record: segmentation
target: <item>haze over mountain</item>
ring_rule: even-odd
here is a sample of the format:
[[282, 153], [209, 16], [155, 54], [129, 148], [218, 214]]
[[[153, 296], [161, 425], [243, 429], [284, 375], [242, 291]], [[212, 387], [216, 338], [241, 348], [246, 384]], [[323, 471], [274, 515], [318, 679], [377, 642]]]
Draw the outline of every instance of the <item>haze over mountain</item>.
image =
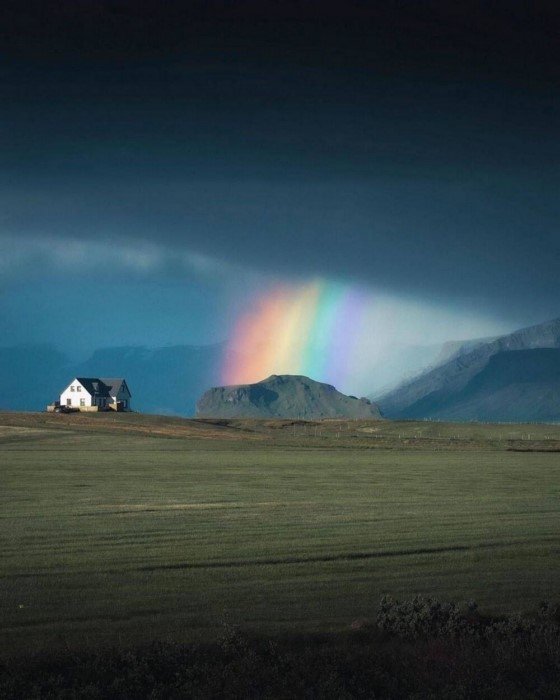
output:
[[378, 407], [367, 399], [344, 395], [330, 385], [318, 382], [304, 376], [286, 375], [273, 375], [262, 381], [251, 384], [216, 387], [206, 391], [197, 403], [197, 417], [222, 418], [289, 418], [311, 420], [326, 418], [382, 418]]
[[407, 380], [415, 377], [422, 372], [441, 363], [442, 356], [447, 352], [446, 347], [454, 343], [450, 343], [416, 344], [393, 343], [385, 350], [383, 354], [372, 366], [368, 377], [363, 382], [362, 391], [367, 391], [368, 396], [385, 394]]
[[448, 361], [406, 382], [377, 399], [386, 417], [498, 421], [521, 420], [525, 421], [560, 420], [560, 396], [558, 392], [558, 364], [560, 357], [560, 318], [552, 321], [534, 326], [485, 342], [476, 342], [473, 347], [464, 343]]

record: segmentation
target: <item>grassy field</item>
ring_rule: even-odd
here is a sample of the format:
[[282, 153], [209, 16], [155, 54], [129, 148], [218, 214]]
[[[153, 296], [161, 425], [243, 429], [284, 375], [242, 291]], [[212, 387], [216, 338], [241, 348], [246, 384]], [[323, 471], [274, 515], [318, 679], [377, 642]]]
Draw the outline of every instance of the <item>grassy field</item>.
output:
[[44, 414], [0, 414], [0, 591], [2, 652], [131, 643], [153, 638], [186, 640], [211, 639], [226, 620], [265, 633], [329, 631], [347, 629], [355, 618], [372, 619], [382, 593], [406, 597], [420, 592], [445, 599], [474, 598], [488, 612], [532, 609], [540, 599], [560, 599], [560, 426], [491, 426], [374, 422], [203, 422], [135, 416], [48, 416]]

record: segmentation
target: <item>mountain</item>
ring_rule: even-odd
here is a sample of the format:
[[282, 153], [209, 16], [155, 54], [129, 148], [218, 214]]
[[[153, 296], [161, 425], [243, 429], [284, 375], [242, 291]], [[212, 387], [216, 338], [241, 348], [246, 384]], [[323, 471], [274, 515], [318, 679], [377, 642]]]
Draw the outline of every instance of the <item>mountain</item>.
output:
[[149, 413], [190, 416], [194, 415], [196, 398], [208, 387], [219, 381], [224, 346], [192, 346], [184, 345], [152, 349], [134, 346], [114, 347], [95, 350], [90, 358], [80, 363], [73, 362], [57, 349], [47, 345], [26, 345], [0, 348], [0, 409], [42, 411], [46, 405], [57, 398], [64, 387], [76, 376], [121, 376], [126, 378], [132, 393], [132, 406], [134, 410]]
[[19, 410], [43, 410], [46, 404], [59, 394], [65, 384], [71, 377], [67, 378], [70, 361], [65, 355], [50, 345], [38, 344], [31, 344], [0, 348], [0, 409]]
[[132, 393], [131, 404], [134, 410], [148, 413], [190, 416], [194, 415], [196, 398], [204, 389], [218, 380], [223, 350], [222, 345], [202, 346], [181, 345], [154, 349], [140, 347], [117, 347], [101, 349], [94, 352], [90, 359], [75, 368], [75, 374], [85, 376], [121, 376], [125, 377]]
[[438, 355], [432, 365], [432, 367], [436, 367], [444, 363], [470, 352], [480, 346], [491, 342], [497, 339], [500, 336], [496, 336], [487, 338], [455, 341], [449, 341], [443, 344]]
[[460, 391], [436, 404], [432, 395], [414, 405], [414, 412], [427, 415], [432, 418], [445, 418], [451, 420], [474, 420], [490, 422], [551, 422], [560, 421], [560, 349], [544, 348], [538, 349], [500, 352], [490, 358], [487, 365]]
[[[539, 385], [554, 382], [554, 360], [546, 356], [546, 363], [538, 380], [535, 374], [535, 364], [544, 359], [545, 355], [531, 353], [512, 358], [496, 357], [518, 351], [534, 351], [540, 349], [560, 349], [560, 318], [478, 344], [455, 355], [443, 364], [423, 373], [377, 399], [382, 411], [387, 417], [404, 418], [436, 418], [462, 420], [546, 420], [534, 416], [547, 413], [547, 420], [553, 420], [550, 416], [555, 415], [554, 399], [549, 397], [547, 406], [538, 407]], [[497, 378], [491, 378], [495, 372], [501, 378], [498, 392]], [[504, 368], [508, 360], [512, 362], [506, 374]], [[505, 376], [511, 388], [506, 392]], [[509, 403], [515, 398], [516, 404], [515, 410]], [[495, 395], [492, 400], [489, 395], [493, 390]], [[547, 381], [546, 372], [551, 373]], [[516, 385], [523, 385], [523, 391]]]
[[252, 384], [216, 387], [206, 391], [197, 403], [197, 417], [228, 418], [288, 418], [312, 420], [324, 418], [382, 418], [378, 407], [367, 399], [344, 395], [336, 390], [333, 386], [315, 381], [305, 376], [291, 375], [272, 375], [263, 381]]

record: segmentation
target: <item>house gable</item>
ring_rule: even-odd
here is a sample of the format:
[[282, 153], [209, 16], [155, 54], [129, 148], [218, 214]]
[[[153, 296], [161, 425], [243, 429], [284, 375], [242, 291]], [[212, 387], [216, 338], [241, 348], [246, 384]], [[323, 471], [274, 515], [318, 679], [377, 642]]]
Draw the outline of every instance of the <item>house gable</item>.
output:
[[96, 391], [91, 378], [75, 377], [61, 394], [59, 404], [74, 408], [83, 408], [91, 406], [96, 403], [95, 395]]
[[91, 396], [94, 392], [93, 388], [91, 385], [91, 380], [84, 378], [79, 378], [75, 377], [67, 386], [61, 394], [72, 393], [86, 393]]

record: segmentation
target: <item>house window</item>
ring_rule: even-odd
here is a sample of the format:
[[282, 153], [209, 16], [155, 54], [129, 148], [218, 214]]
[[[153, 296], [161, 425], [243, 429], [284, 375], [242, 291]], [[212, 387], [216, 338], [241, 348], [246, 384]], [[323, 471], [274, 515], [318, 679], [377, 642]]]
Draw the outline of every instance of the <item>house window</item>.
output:
[[80, 399], [80, 406], [85, 406], [85, 399]]
[[67, 398], [66, 403], [67, 406], [71, 406], [72, 405], [72, 401], [71, 398]]
[[75, 388], [73, 384], [70, 388], [71, 392], [74, 392], [75, 390]]
[[79, 385], [78, 384], [77, 388], [76, 388], [79, 393], [81, 390], [81, 386]]

